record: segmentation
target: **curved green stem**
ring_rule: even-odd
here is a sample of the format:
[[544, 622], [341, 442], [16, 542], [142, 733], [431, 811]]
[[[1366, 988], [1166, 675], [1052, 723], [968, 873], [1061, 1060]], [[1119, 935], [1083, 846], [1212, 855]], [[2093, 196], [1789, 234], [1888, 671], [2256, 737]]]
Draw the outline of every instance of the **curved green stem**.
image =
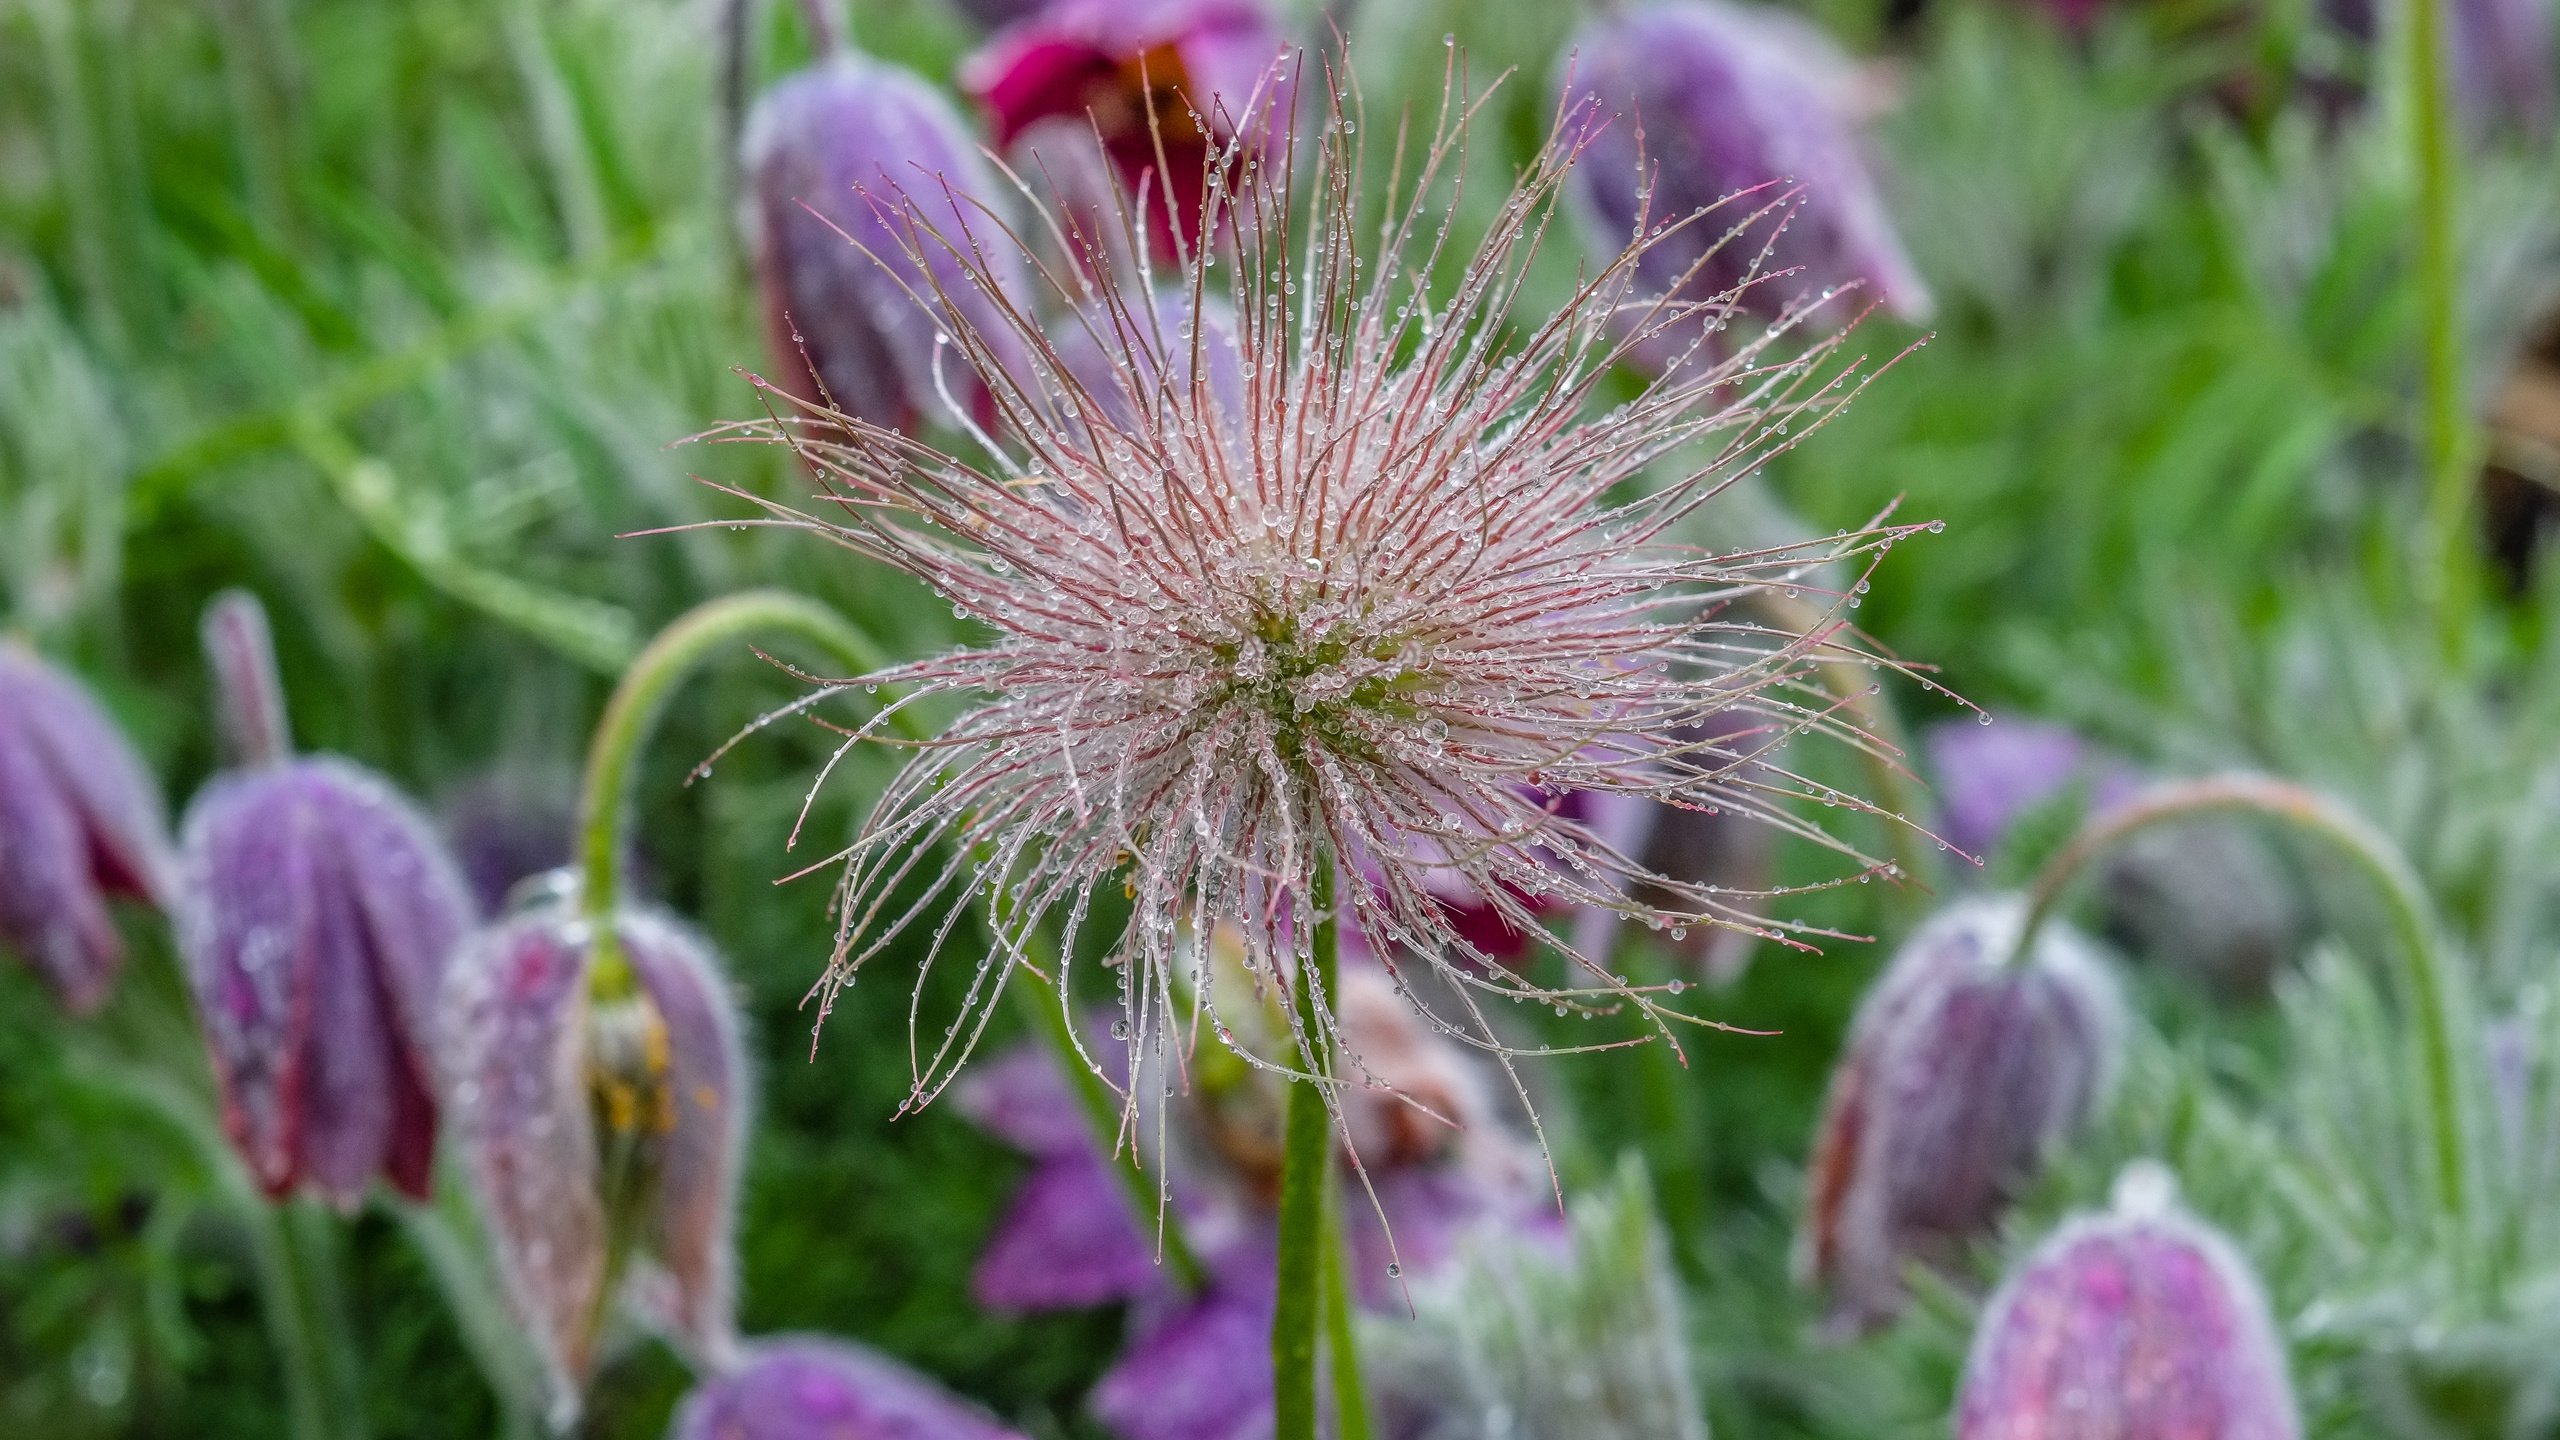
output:
[[[1285, 1109], [1282, 1184], [1278, 1218], [1277, 1291], [1271, 1334], [1275, 1387], [1275, 1440], [1315, 1440], [1317, 1420], [1317, 1366], [1324, 1271], [1333, 1125], [1322, 1078], [1292, 1081]], [[1295, 1012], [1300, 1041], [1317, 1077], [1329, 1077], [1331, 1056], [1316, 1010], [1319, 995], [1329, 1004], [1336, 991], [1338, 943], [1331, 856], [1318, 854], [1310, 904], [1316, 917]]]
[[2456, 164], [2445, 79], [2445, 0], [2411, 0], [2406, 37], [2412, 162], [2416, 178], [2416, 285], [2422, 331], [2422, 452], [2428, 489], [2419, 571], [2449, 647], [2459, 641], [2471, 577], [2469, 528], [2475, 484], [2467, 458], [2460, 354], [2462, 318], [2455, 240]]
[[[678, 684], [716, 650], [742, 645], [749, 635], [790, 634], [810, 642], [860, 673], [883, 667], [884, 653], [867, 635], [828, 607], [785, 591], [750, 591], [710, 601], [686, 613], [653, 638], [622, 676], [605, 707], [589, 749], [582, 787], [578, 825], [582, 913], [601, 920], [620, 904], [623, 837], [628, 824], [629, 792], [640, 754]], [[627, 970], [608, 927], [597, 931], [596, 972], [601, 993], [608, 993]]]
[[2454, 979], [2442, 952], [2432, 908], [2418, 880], [2396, 847], [2370, 825], [2312, 789], [2268, 777], [2237, 773], [2162, 786], [2089, 822], [2041, 871], [2031, 889], [2013, 960], [2021, 962], [2075, 877], [2097, 856], [2134, 834], [2160, 824], [2216, 812], [2244, 812], [2269, 816], [2324, 839], [2366, 873], [2383, 901], [2404, 959], [2407, 997], [2418, 1032], [2420, 1084], [2429, 1111], [2434, 1182], [2446, 1212], [2460, 1223], [2470, 1210], [2468, 1143], [2453, 1039]]
[[[618, 682], [591, 741], [583, 782], [578, 829], [583, 913], [595, 920], [609, 916], [620, 901], [623, 834], [628, 822], [628, 791], [641, 753], [677, 686], [706, 658], [755, 634], [789, 634], [811, 644], [856, 675], [887, 668], [887, 653], [872, 637], [834, 610], [807, 597], [765, 589], [711, 600], [678, 618], [647, 645]], [[1146, 1178], [1133, 1149], [1113, 1145], [1119, 1129], [1117, 1107], [1105, 1085], [1080, 1060], [1061, 999], [1040, 984], [1017, 986], [1035, 1010], [1032, 1029], [1053, 1047], [1104, 1154], [1119, 1152], [1116, 1168], [1140, 1215], [1156, 1218], [1165, 1258], [1188, 1288], [1198, 1289], [1204, 1273], [1156, 1184]], [[628, 965], [609, 926], [597, 926], [590, 988], [601, 997], [625, 993], [631, 983]], [[911, 712], [899, 711], [889, 723], [910, 739], [929, 739], [929, 732]], [[1004, 927], [1000, 913], [985, 916], [990, 942]]]

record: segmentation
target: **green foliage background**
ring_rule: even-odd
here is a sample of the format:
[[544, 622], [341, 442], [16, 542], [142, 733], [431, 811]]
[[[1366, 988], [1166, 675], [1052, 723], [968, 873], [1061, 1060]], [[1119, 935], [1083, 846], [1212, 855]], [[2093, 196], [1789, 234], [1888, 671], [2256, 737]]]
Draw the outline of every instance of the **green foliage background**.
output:
[[[737, 370], [764, 364], [733, 226], [709, 7], [675, 0], [0, 0], [0, 574], [7, 620], [97, 685], [182, 801], [214, 762], [193, 618], [214, 589], [246, 584], [273, 610], [301, 743], [358, 757], [432, 799], [494, 770], [565, 786], [614, 670], [648, 632], [700, 598], [763, 582], [821, 595], [913, 654], [959, 637], [919, 591], [800, 535], [751, 529], [618, 538], [741, 513], [695, 477], [784, 497], [801, 483], [770, 451], [675, 443], [754, 404]], [[2386, 83], [2333, 133], [2283, 96], [2297, 7], [2176, 0], [2118, 7], [2077, 37], [2025, 6], [1941, 0], [1896, 26], [1866, 0], [1823, 0], [1816, 13], [1880, 62], [1900, 98], [1876, 136], [1896, 215], [1941, 304], [1933, 336], [1736, 509], [1735, 525], [1827, 530], [1899, 505], [1948, 529], [1895, 553], [1860, 614], [1881, 640], [1997, 714], [2064, 718], [2164, 772], [2257, 766], [2326, 786], [2406, 846], [2459, 934], [2480, 1013], [2550, 1030], [2560, 803], [2560, 693], [2548, 575], [2482, 594], [2454, 653], [2420, 614], [2407, 570], [2421, 487], [2409, 454], [2415, 347], [2401, 97]], [[2316, 1435], [2548, 1437], [2560, 1428], [2560, 1247], [2551, 1043], [2542, 1043], [2525, 1142], [2498, 1155], [2499, 1236], [2445, 1239], [2414, 1198], [2385, 943], [2362, 898], [2307, 853], [2293, 857], [2331, 922], [2272, 1010], [2232, 1012], [2146, 971], [2126, 1087], [2107, 1124], [1979, 1259], [1980, 1281], [2135, 1153], [2170, 1158], [2196, 1204], [2265, 1266]], [[947, 1112], [890, 1120], [906, 1081], [903, 1009], [860, 996], [812, 1047], [802, 995], [824, 956], [823, 887], [783, 885], [781, 839], [826, 737], [776, 730], [686, 788], [684, 768], [791, 689], [743, 659], [688, 690], [654, 756], [639, 838], [660, 897], [716, 937], [748, 1001], [762, 1089], [742, 1226], [746, 1328], [852, 1335], [918, 1363], [1038, 1437], [1090, 1434], [1077, 1400], [1119, 1342], [1115, 1314], [997, 1320], [969, 1304], [965, 1278], [1018, 1163]], [[247, 1246], [183, 1117], [202, 1075], [157, 923], [135, 915], [132, 975], [108, 1016], [72, 1026], [20, 969], [0, 966], [0, 1434], [265, 1437], [280, 1427]], [[1568, 1187], [1605, 1182], [1627, 1148], [1646, 1155], [1686, 1289], [1701, 1393], [1719, 1435], [1841, 1438], [1940, 1435], [1975, 1301], [1950, 1283], [1875, 1340], [1826, 1348], [1785, 1272], [1807, 1138], [1832, 1050], [1886, 944], [1761, 961], [1717, 1010], [1777, 1038], [1718, 1038], [1683, 1072], [1654, 1058], [1562, 1061], [1545, 1074]], [[1547, 73], [1580, 13], [1542, 0], [1369, 0], [1348, 22], [1370, 113], [1436, 103], [1446, 33], [1481, 77], [1516, 66], [1474, 164], [1497, 181], [1543, 131]], [[377, 1211], [344, 1234], [365, 1405], [382, 1436], [481, 1436], [495, 1415], [410, 1238]], [[2460, 219], [2472, 388], [2484, 397], [2559, 284], [2560, 175], [2549, 146], [2488, 141], [2468, 153]], [[937, 0], [856, 0], [860, 43], [942, 79], [975, 37]], [[685, 1379], [670, 1355], [641, 1347], [607, 1373], [588, 1434], [654, 1436]], [[1892, 940], [1909, 921], [1866, 886], [1811, 899], [1807, 915]], [[806, 54], [794, 17], [773, 6], [751, 30], [749, 73], [769, 80]], [[2018, 880], [2064, 828], [2041, 826], [1989, 861], [1992, 879]], [[841, 832], [875, 767], [819, 807]], [[1919, 338], [1879, 318], [1863, 334], [1880, 357]], [[1898, 693], [1911, 725], [1949, 709], [1937, 695]]]

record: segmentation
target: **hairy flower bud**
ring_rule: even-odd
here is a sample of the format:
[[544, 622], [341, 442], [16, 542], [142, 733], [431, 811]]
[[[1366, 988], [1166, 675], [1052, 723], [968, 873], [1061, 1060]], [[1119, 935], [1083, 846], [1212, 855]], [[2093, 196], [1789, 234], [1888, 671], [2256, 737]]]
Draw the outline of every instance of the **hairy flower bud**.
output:
[[952, 248], [1001, 228], [978, 208], [998, 196], [997, 183], [959, 117], [933, 87], [904, 69], [849, 52], [786, 78], [760, 99], [746, 127], [742, 159], [748, 186], [743, 219], [755, 254], [772, 351], [786, 372], [785, 390], [871, 424], [903, 430], [985, 416], [988, 399], [972, 358], [948, 342], [953, 313], [971, 318], [970, 333], [995, 332], [996, 289], [1019, 290], [1019, 275], [1007, 245], [988, 246], [977, 276]]
[[107, 906], [108, 896], [123, 895], [156, 901], [165, 894], [170, 861], [165, 817], [156, 783], [109, 717], [76, 681], [13, 641], [0, 639], [0, 946], [27, 962], [75, 1014], [92, 1011], [106, 999], [124, 948]]
[[307, 1187], [348, 1208], [359, 1202], [377, 1173], [414, 1198], [428, 1194], [436, 1129], [432, 1040], [435, 999], [453, 950], [476, 918], [470, 892], [432, 824], [385, 780], [341, 758], [292, 758], [264, 615], [254, 599], [234, 591], [208, 608], [203, 637], [220, 685], [225, 730], [245, 765], [216, 777], [191, 803], [183, 827], [175, 909], [179, 940], [223, 1098], [224, 1123], [256, 1179], [272, 1195]]
[[627, 1262], [638, 1259], [631, 1295], [646, 1317], [700, 1357], [719, 1358], [733, 1341], [733, 1199], [744, 1140], [745, 1080], [737, 1020], [717, 963], [700, 941], [666, 917], [629, 911], [611, 921], [615, 959], [598, 966], [595, 926], [555, 904], [520, 915], [479, 935], [463, 949], [445, 989], [443, 1047], [453, 1125], [518, 1318], [534, 1336], [567, 1411], [593, 1369], [596, 1341]]
[[669, 1440], [1020, 1440], [1014, 1432], [905, 1367], [861, 1347], [818, 1337], [794, 1337], [758, 1342], [730, 1370], [700, 1385], [679, 1407]]
[[2176, 1207], [2173, 1181], [2159, 1167], [2138, 1163], [2118, 1179], [2112, 1212], [2067, 1221], [2003, 1286], [1984, 1312], [1962, 1383], [1956, 1426], [1958, 1440], [2293, 1440], [2301, 1433], [2282, 1348], [2255, 1276], [2226, 1240]]
[[[1631, 245], [1639, 227], [1687, 225], [1638, 257], [1638, 272], [1648, 290], [1695, 304], [1714, 300], [1760, 272], [1795, 269], [1795, 275], [1750, 286], [1739, 303], [1774, 315], [1798, 297], [1863, 282], [1878, 301], [1909, 319], [1926, 317], [1929, 293], [1902, 248], [1855, 132], [1849, 97], [1855, 68], [1818, 29], [1781, 13], [1709, 0], [1675, 0], [1600, 15], [1579, 33], [1559, 67], [1563, 104], [1582, 107], [1588, 150], [1568, 189], [1594, 238], [1612, 249]], [[1657, 335], [1638, 358], [1659, 366], [1675, 358], [1673, 335]], [[1793, 214], [1725, 236], [1759, 209], [1774, 204]]]
[[2119, 1003], [2112, 984], [2082, 941], [2058, 925], [2045, 926], [2024, 964], [2011, 963], [2024, 911], [2017, 897], [1964, 900], [1940, 913], [1910, 938], [1862, 1003], [1832, 1078], [1810, 1165], [1809, 1210], [1798, 1259], [1804, 1274], [1830, 1291], [1836, 1320], [1852, 1326], [1888, 1316], [1899, 1306], [1902, 1267], [1912, 1260], [1944, 1260], [1960, 1244], [1984, 1234], [2057, 1143], [2086, 1120], [2111, 1077], [2120, 1027]]

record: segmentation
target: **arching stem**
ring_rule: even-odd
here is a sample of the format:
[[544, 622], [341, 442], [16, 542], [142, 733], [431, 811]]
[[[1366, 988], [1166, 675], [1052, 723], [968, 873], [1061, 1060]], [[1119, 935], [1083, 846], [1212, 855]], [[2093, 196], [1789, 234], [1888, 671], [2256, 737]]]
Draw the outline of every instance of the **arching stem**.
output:
[[2419, 1082], [2429, 1115], [2433, 1181], [2445, 1213], [2461, 1224], [2471, 1210], [2467, 1137], [2453, 1037], [2454, 984], [2428, 897], [2396, 846], [2368, 824], [2315, 790], [2269, 777], [2235, 773], [2166, 785], [2092, 819], [2040, 872], [2031, 890], [2012, 963], [2023, 963], [2041, 930], [2075, 879], [2094, 859], [2133, 835], [2157, 825], [2213, 813], [2240, 812], [2268, 816], [2323, 839], [2366, 874], [2390, 919], [2404, 964], [2406, 999], [2418, 1033]]
[[[618, 907], [630, 788], [639, 758], [677, 686], [706, 658], [745, 646], [750, 636], [791, 636], [811, 645], [855, 676], [887, 668], [887, 653], [869, 634], [834, 610], [804, 596], [764, 589], [711, 600], [678, 618], [647, 645], [615, 686], [591, 743], [582, 786], [578, 835], [582, 870], [581, 907], [589, 919], [604, 920]], [[1033, 1030], [1053, 1047], [1086, 1116], [1094, 1141], [1109, 1155], [1118, 1131], [1118, 1109], [1107, 1088], [1086, 1068], [1067, 1034], [1063, 1004], [1033, 983], [1011, 987], [1022, 993]], [[1116, 1169], [1140, 1216], [1156, 1220], [1166, 1258], [1186, 1285], [1197, 1289], [1202, 1271], [1159, 1187], [1146, 1177], [1133, 1150], [1120, 1147]], [[589, 991], [601, 997], [628, 994], [635, 983], [610, 925], [597, 925]], [[931, 738], [913, 712], [899, 711], [889, 723], [908, 739]], [[985, 915], [991, 942], [1003, 919]]]

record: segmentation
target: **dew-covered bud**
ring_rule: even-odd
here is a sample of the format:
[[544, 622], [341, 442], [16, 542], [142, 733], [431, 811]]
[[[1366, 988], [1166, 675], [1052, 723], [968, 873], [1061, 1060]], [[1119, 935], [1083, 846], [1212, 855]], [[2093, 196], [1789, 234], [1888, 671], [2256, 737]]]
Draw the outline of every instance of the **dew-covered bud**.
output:
[[2112, 1211], [2069, 1220], [2003, 1285], [1983, 1314], [1962, 1383], [1956, 1426], [1958, 1440], [2293, 1440], [2301, 1433], [2281, 1343], [2252, 1270], [2225, 1239], [2178, 1208], [2168, 1173], [2143, 1162], [2118, 1179]]
[[384, 779], [341, 758], [290, 756], [262, 610], [247, 596], [233, 593], [208, 610], [204, 637], [221, 685], [225, 726], [246, 765], [217, 776], [191, 803], [182, 828], [175, 911], [181, 948], [223, 1099], [224, 1124], [253, 1174], [270, 1195], [308, 1188], [347, 1208], [359, 1203], [377, 1173], [414, 1198], [428, 1194], [436, 1129], [432, 1039], [436, 997], [453, 951], [476, 917], [470, 892], [431, 822]]
[[990, 1416], [901, 1365], [859, 1346], [817, 1337], [790, 1337], [758, 1342], [732, 1368], [700, 1385], [678, 1408], [669, 1440], [1020, 1440]]
[[[1709, 303], [1759, 273], [1793, 269], [1795, 274], [1750, 285], [1738, 303], [1773, 315], [1795, 300], [1853, 284], [1905, 318], [1922, 319], [1931, 307], [1928, 292], [1901, 245], [1855, 129], [1856, 68], [1818, 28], [1778, 12], [1708, 0], [1675, 0], [1600, 15], [1581, 31], [1558, 64], [1563, 104], [1581, 107], [1588, 147], [1567, 189], [1585, 226], [1602, 246], [1621, 249], [1635, 241], [1638, 227], [1686, 225], [1641, 255], [1638, 272], [1648, 289], [1690, 303]], [[1725, 238], [1755, 212], [1775, 204], [1785, 219], [1773, 215]], [[1636, 357], [1657, 366], [1675, 358], [1666, 352]]]
[[666, 917], [634, 910], [614, 917], [612, 958], [598, 963], [595, 925], [557, 904], [537, 908], [484, 931], [464, 947], [444, 991], [442, 1043], [453, 1139], [466, 1163], [511, 1301], [544, 1357], [566, 1412], [593, 1370], [598, 1334], [627, 1271], [635, 1308], [693, 1354], [716, 1360], [732, 1345], [733, 1210], [745, 1125], [745, 1078], [735, 1010], [717, 963], [701, 941]]
[[[1194, 234], [1203, 203], [1212, 148], [1243, 138], [1249, 147], [1270, 143], [1291, 117], [1291, 68], [1280, 61], [1290, 45], [1261, 0], [1058, 0], [1000, 32], [962, 65], [959, 83], [986, 106], [998, 145], [1014, 152], [1019, 170], [1035, 175], [1055, 165], [1082, 166], [1096, 139], [1132, 202], [1146, 203], [1159, 266], [1169, 260], [1175, 218], [1186, 241]], [[1163, 189], [1170, 186], [1174, 215], [1164, 213]]]
[[791, 393], [878, 426], [908, 430], [984, 417], [988, 398], [973, 361], [953, 344], [939, 312], [958, 311], [971, 334], [1002, 335], [995, 301], [968, 272], [976, 264], [1018, 292], [1017, 255], [1008, 241], [971, 246], [970, 237], [1000, 237], [1000, 223], [979, 208], [1003, 193], [960, 118], [933, 86], [904, 69], [847, 52], [788, 77], [759, 100], [745, 130], [742, 162], [747, 178], [744, 221], [756, 259], [770, 343]]
[[2085, 1122], [2111, 1078], [2121, 1025], [2117, 992], [2084, 941], [2057, 924], [2044, 926], [2024, 964], [2011, 963], [2025, 908], [2015, 896], [1963, 900], [1930, 920], [1908, 940], [1862, 1003], [1832, 1077], [1809, 1168], [1808, 1214], [1798, 1257], [1804, 1275], [1830, 1292], [1835, 1320], [1850, 1327], [1889, 1316], [1899, 1305], [1903, 1267], [1911, 1261], [1945, 1261], [1966, 1242], [1984, 1234], [2061, 1140]]
[[106, 901], [114, 895], [157, 901], [165, 895], [170, 863], [165, 817], [156, 783], [113, 722], [77, 682], [14, 641], [0, 638], [0, 949], [16, 954], [42, 977], [68, 1010], [86, 1014], [105, 1001], [124, 950]]

